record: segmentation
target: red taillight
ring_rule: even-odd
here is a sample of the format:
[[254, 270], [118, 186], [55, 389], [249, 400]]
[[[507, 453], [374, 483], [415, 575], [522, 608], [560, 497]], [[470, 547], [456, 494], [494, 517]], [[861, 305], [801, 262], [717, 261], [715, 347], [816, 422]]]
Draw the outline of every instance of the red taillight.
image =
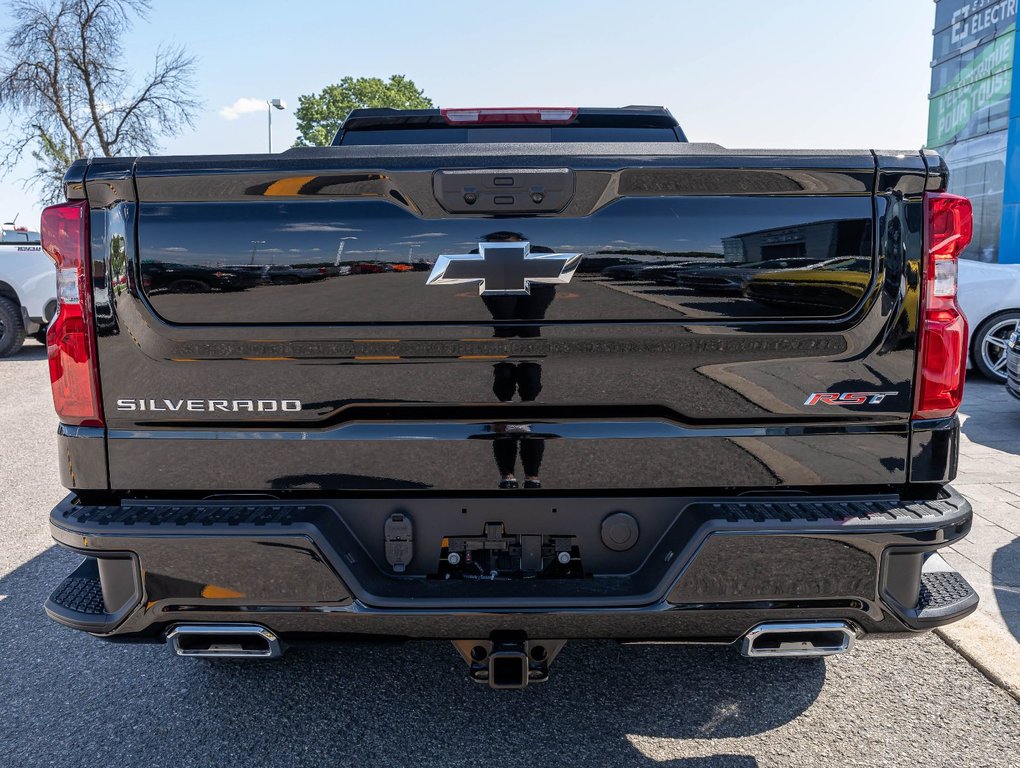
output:
[[450, 125], [485, 124], [537, 124], [546, 125], [571, 123], [576, 119], [578, 111], [576, 107], [521, 107], [517, 108], [460, 108], [456, 109], [444, 108], [440, 110], [442, 116]]
[[87, 246], [89, 209], [86, 201], [75, 201], [48, 207], [42, 213], [40, 232], [43, 249], [56, 264], [58, 309], [46, 333], [52, 392], [56, 411], [62, 423], [81, 426], [100, 426], [104, 424], [99, 396], [95, 340], [91, 308], [91, 279]]
[[913, 418], [939, 418], [952, 416], [960, 405], [963, 393], [968, 339], [968, 328], [966, 319], [957, 303], [957, 284], [958, 258], [972, 238], [972, 208], [969, 199], [948, 193], [926, 193], [925, 198], [925, 254], [922, 269], [917, 399]]

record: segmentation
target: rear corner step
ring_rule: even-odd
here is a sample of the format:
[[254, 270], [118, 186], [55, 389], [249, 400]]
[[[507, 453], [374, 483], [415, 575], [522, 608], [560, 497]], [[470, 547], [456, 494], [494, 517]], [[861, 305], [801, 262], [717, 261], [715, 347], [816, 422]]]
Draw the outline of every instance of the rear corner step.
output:
[[[132, 559], [120, 557], [102, 561], [93, 557], [87, 557], [52, 593], [46, 601], [44, 607], [49, 616], [60, 623], [73, 628], [99, 634], [109, 632], [124, 619], [128, 612], [138, 603], [140, 591], [137, 578], [132, 576], [137, 570]], [[104, 584], [101, 575], [101, 562], [108, 565], [111, 583], [104, 592]], [[111, 598], [116, 604], [111, 611]]]
[[917, 600], [913, 608], [903, 611], [906, 622], [917, 629], [931, 629], [963, 618], [975, 610], [979, 601], [979, 596], [962, 575], [956, 571], [938, 554], [932, 554], [927, 557], [922, 568]]
[[979, 598], [976, 592], [961, 574], [955, 571], [922, 573], [918, 604], [916, 610], [916, 616], [918, 621], [927, 621], [943, 619], [950, 617], [959, 618], [977, 606]]

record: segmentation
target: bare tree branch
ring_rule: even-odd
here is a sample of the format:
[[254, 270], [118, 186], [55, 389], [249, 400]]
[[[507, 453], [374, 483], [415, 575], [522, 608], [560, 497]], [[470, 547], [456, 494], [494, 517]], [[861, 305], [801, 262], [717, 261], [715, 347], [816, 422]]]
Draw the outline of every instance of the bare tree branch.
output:
[[192, 87], [196, 60], [182, 48], [159, 48], [151, 70], [142, 79], [130, 77], [121, 65], [120, 48], [134, 18], [145, 18], [150, 6], [148, 0], [14, 0], [10, 13], [16, 24], [7, 36], [4, 56], [0, 57], [0, 112], [8, 118], [10, 129], [0, 143], [0, 172], [8, 173], [28, 149], [38, 166], [29, 183], [38, 187], [43, 198], [60, 193], [63, 169], [77, 158], [151, 153], [158, 149], [160, 137], [175, 135], [194, 125], [191, 115], [199, 106]]

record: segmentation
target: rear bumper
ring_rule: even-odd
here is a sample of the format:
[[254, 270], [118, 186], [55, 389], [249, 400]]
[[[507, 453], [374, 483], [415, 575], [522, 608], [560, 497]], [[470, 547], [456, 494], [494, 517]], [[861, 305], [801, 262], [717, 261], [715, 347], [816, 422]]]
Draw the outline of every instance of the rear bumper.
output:
[[[967, 535], [971, 520], [970, 504], [948, 487], [941, 500], [905, 503], [892, 498], [560, 498], [517, 495], [513, 498], [208, 502], [133, 501], [106, 507], [84, 506], [71, 495], [53, 510], [50, 523], [55, 541], [86, 556], [81, 566], [53, 594], [45, 607], [52, 618], [68, 626], [109, 637], [162, 639], [176, 623], [258, 623], [282, 638], [484, 638], [507, 629], [542, 638], [596, 638], [733, 642], [762, 622], [843, 620], [866, 633], [902, 633], [927, 629], [962, 618], [977, 606], [977, 594], [933, 552]], [[508, 533], [572, 535], [585, 578], [432, 579], [448, 538], [476, 533], [500, 520]], [[399, 574], [386, 561], [385, 522], [396, 512], [414, 521], [412, 556]], [[604, 546], [602, 521], [623, 510], [639, 523], [638, 542], [622, 553]]]

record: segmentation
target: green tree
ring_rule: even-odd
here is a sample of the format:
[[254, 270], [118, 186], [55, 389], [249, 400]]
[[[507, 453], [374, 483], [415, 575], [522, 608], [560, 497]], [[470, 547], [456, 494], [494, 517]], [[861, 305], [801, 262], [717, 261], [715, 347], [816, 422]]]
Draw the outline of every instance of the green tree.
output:
[[371, 108], [425, 109], [433, 107], [433, 103], [413, 81], [402, 75], [391, 75], [388, 81], [373, 77], [354, 78], [349, 76], [343, 78], [339, 83], [327, 86], [319, 94], [300, 95], [295, 113], [299, 136], [294, 146], [326, 146], [331, 142], [340, 125], [352, 109]]
[[150, 6], [148, 0], [13, 0], [6, 12], [7, 30], [0, 59], [0, 112], [9, 120], [6, 130], [0, 131], [0, 173], [10, 171], [27, 152], [36, 162], [36, 169], [29, 182], [38, 187], [44, 203], [62, 199], [62, 177], [67, 166], [77, 158], [151, 153], [159, 147], [158, 137], [176, 134], [192, 124], [192, 114], [198, 106], [192, 91], [194, 60], [182, 47], [161, 47], [154, 53], [150, 69], [130, 71], [123, 64], [123, 50], [130, 45], [125, 35], [135, 18], [144, 19]]

